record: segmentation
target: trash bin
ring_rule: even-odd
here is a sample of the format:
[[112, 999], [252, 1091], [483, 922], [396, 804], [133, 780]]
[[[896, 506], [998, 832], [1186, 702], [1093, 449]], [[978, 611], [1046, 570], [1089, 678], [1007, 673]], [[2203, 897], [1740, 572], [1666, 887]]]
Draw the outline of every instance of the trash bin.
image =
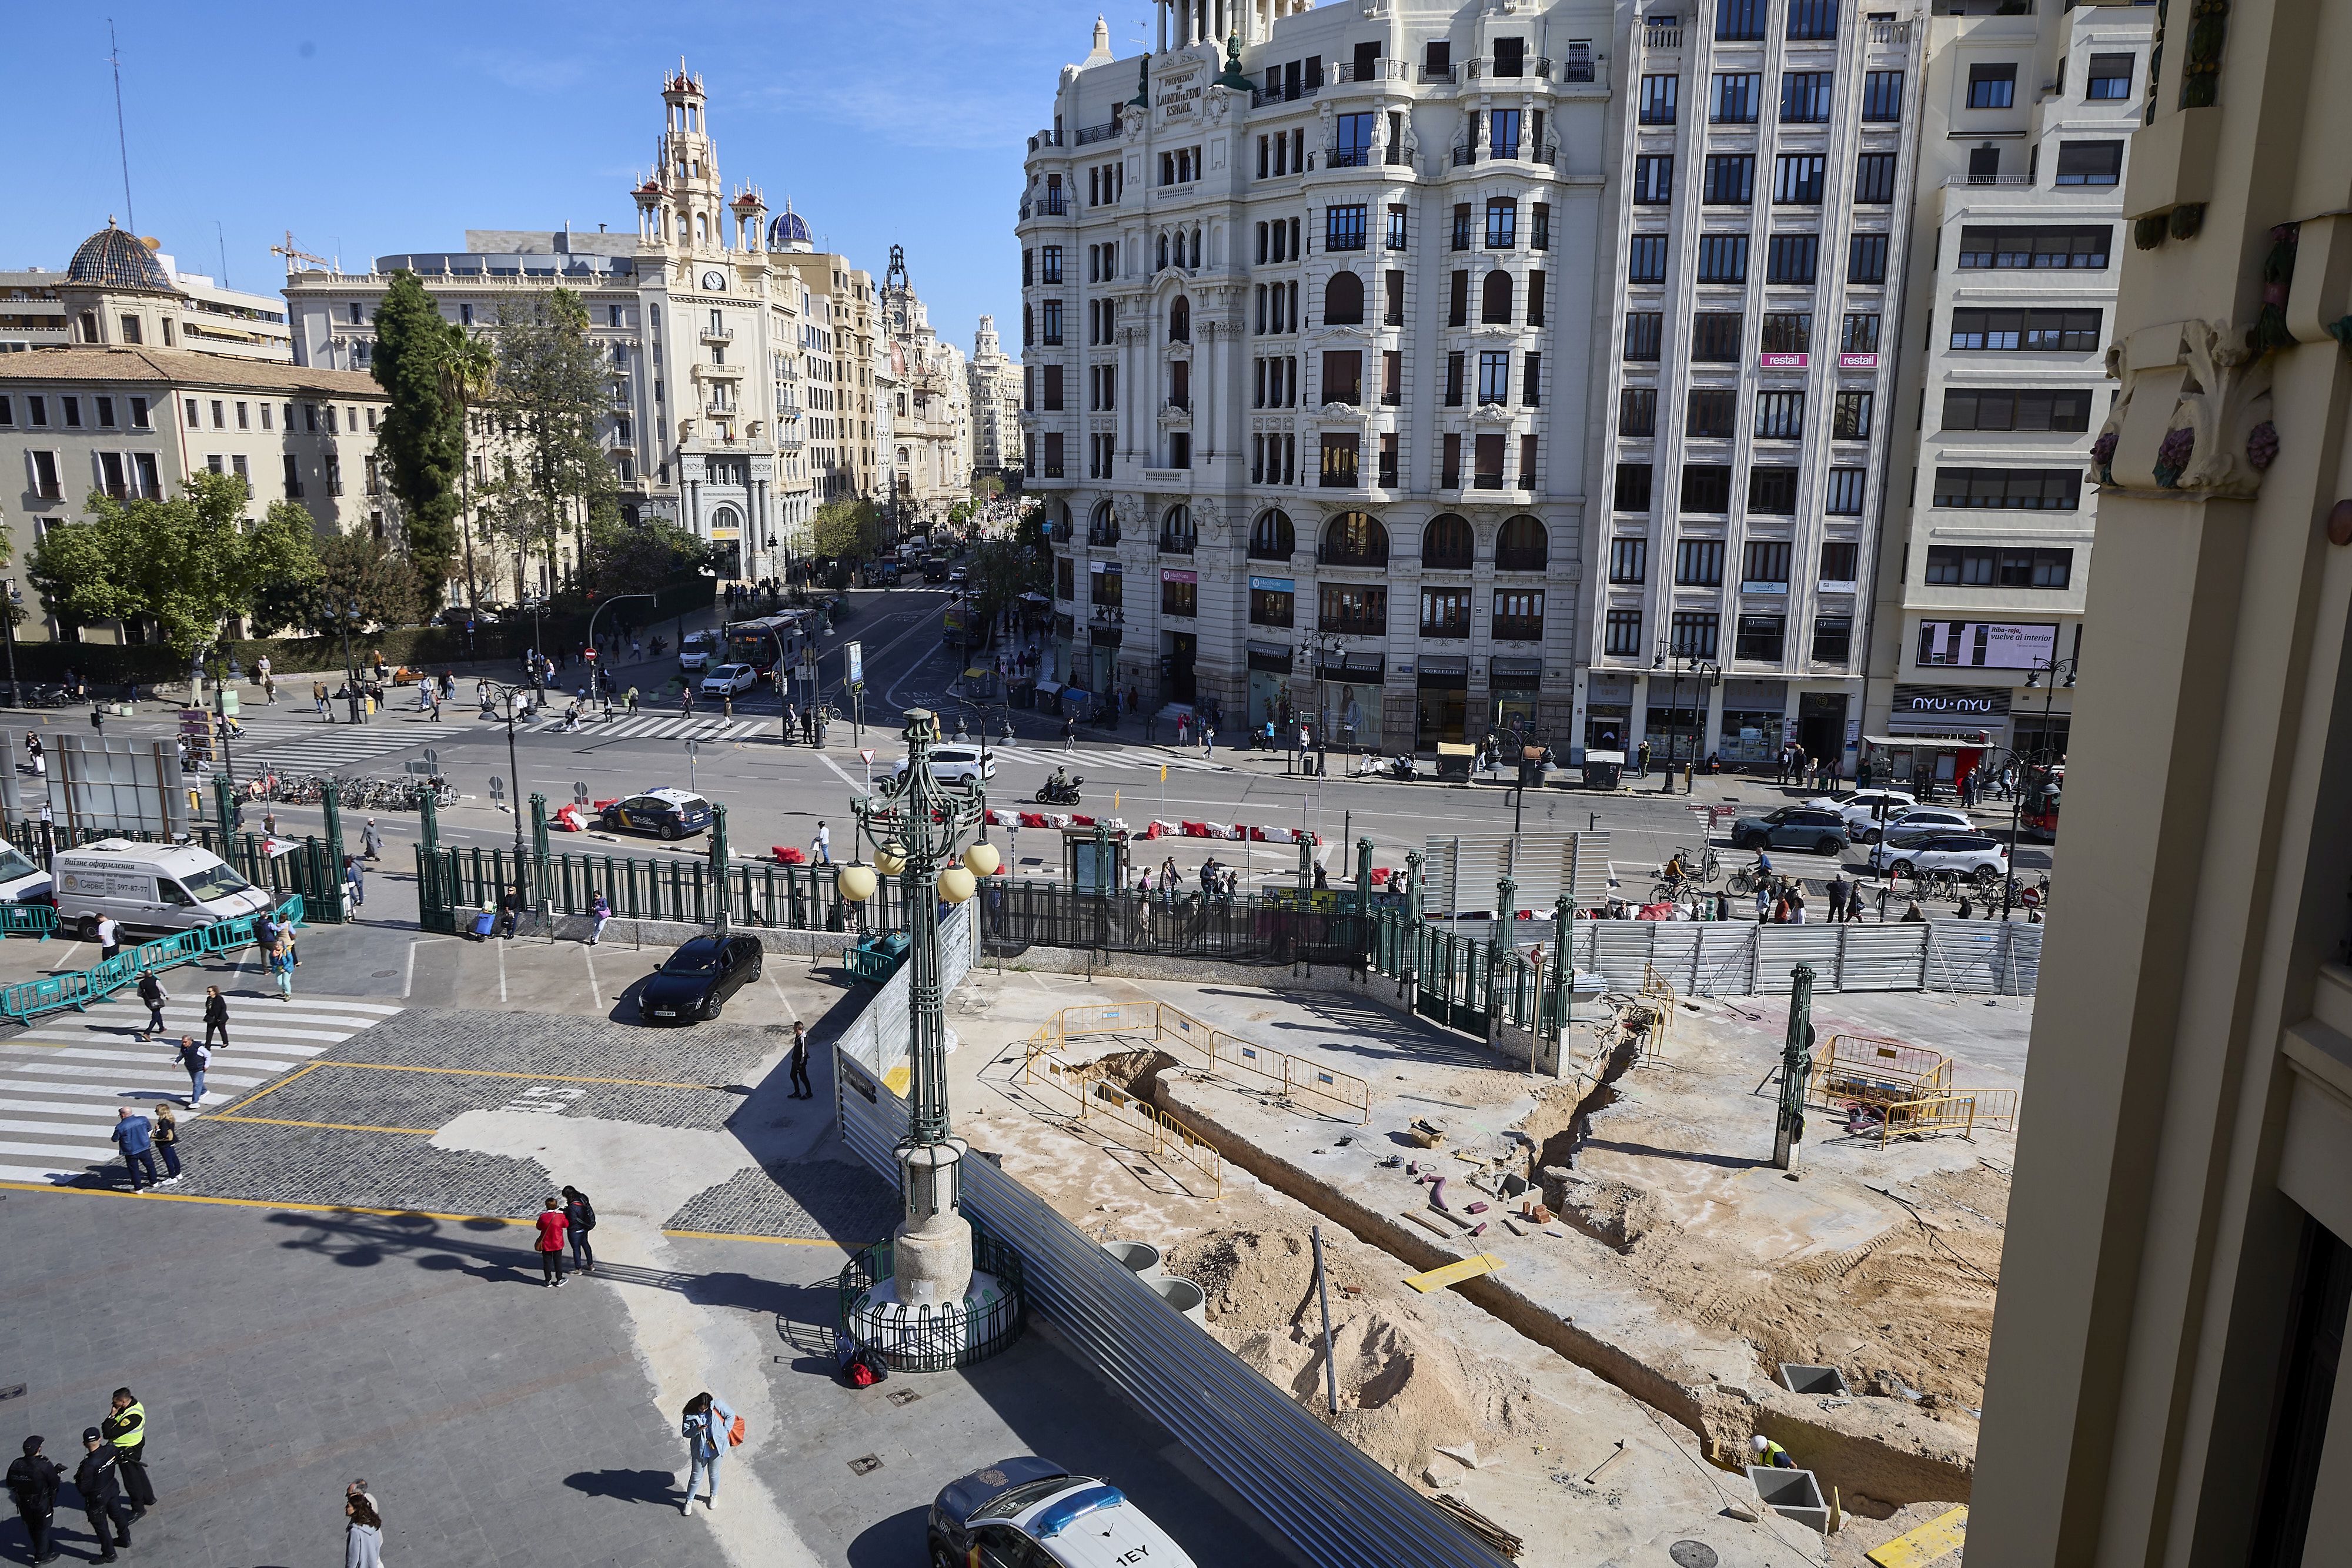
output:
[[1587, 789], [1612, 790], [1619, 788], [1625, 760], [1622, 751], [1588, 750], [1582, 767], [1583, 782]]

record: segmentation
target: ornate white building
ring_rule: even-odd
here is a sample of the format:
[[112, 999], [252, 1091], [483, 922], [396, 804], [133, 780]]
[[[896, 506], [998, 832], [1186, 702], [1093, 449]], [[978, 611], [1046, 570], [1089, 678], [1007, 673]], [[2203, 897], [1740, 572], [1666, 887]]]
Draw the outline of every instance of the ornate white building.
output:
[[[385, 255], [364, 275], [314, 269], [289, 272], [286, 287], [298, 363], [365, 371], [373, 350], [374, 311], [397, 270], [415, 271], [449, 319], [480, 332], [494, 330], [501, 303], [562, 287], [575, 291], [590, 309], [590, 338], [610, 362], [610, 409], [602, 428], [626, 518], [666, 517], [717, 547], [722, 578], [758, 578], [782, 572], [787, 538], [802, 532], [827, 482], [847, 488], [854, 437], [821, 444], [841, 455], [837, 468], [817, 461], [812, 385], [839, 396], [833, 328], [847, 304], [825, 292], [825, 279], [845, 274], [814, 251], [805, 222], [787, 210], [772, 222], [759, 187], [722, 183], [702, 79], [681, 68], [663, 81], [664, 122], [652, 172], [635, 186], [635, 233], [468, 231], [464, 252]], [[542, 592], [565, 563], [541, 561], [527, 587]], [[487, 592], [510, 579], [477, 566]], [[487, 548], [471, 516], [467, 530], [478, 559]]]
[[952, 345], [939, 340], [929, 324], [926, 308], [912, 287], [900, 247], [894, 246], [880, 292], [890, 387], [887, 398], [877, 397], [877, 419], [887, 422], [886, 457], [895, 479], [890, 497], [901, 532], [924, 531], [942, 521], [956, 504], [969, 499], [971, 471], [971, 418], [963, 355]]
[[966, 366], [973, 469], [977, 475], [1017, 473], [1024, 465], [1021, 424], [1020, 368], [1003, 354], [992, 314], [981, 316], [975, 336], [973, 352]]
[[1607, 318], [1594, 266], [1610, 167], [1609, 0], [1392, 0], [1375, 7], [1189, 0], [1160, 8], [1160, 50], [1116, 63], [1099, 22], [1091, 54], [1062, 73], [1050, 127], [1030, 140], [1020, 207], [1026, 470], [1055, 526], [1057, 620], [1048, 674], [1092, 692], [1134, 687], [1147, 705], [1216, 705], [1228, 727], [1320, 712], [1335, 744], [1413, 750], [1514, 727], [1558, 737], [1570, 724], [1593, 393], [1587, 373], [1595, 319]]

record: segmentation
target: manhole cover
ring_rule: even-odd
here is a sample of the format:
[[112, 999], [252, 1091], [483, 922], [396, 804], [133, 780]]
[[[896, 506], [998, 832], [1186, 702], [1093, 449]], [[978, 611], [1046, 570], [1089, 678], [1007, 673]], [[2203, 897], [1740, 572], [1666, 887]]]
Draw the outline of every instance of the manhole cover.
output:
[[25, 1384], [21, 1383], [0, 1389], [0, 1400], [12, 1399], [25, 1396], [28, 1386]]
[[1716, 1568], [1719, 1559], [1714, 1549], [1697, 1541], [1685, 1540], [1675, 1542], [1670, 1549], [1670, 1558], [1680, 1568]]
[[914, 1390], [906, 1388], [891, 1390], [886, 1396], [894, 1406], [904, 1406], [922, 1399], [922, 1396]]
[[882, 1468], [883, 1462], [877, 1455], [870, 1454], [848, 1461], [848, 1466], [854, 1473], [862, 1476]]
[[373, 977], [392, 977], [396, 975], [397, 971], [394, 969], [380, 969], [373, 972]]

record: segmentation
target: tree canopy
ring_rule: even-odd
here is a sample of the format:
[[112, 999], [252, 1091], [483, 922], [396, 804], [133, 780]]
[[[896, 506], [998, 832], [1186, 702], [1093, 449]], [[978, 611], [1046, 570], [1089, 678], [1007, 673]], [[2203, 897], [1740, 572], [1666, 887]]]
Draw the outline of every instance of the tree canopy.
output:
[[356, 625], [400, 626], [415, 622], [426, 613], [427, 587], [423, 573], [407, 557], [370, 535], [331, 535], [314, 543], [314, 570], [307, 575], [273, 580], [257, 597], [254, 617], [258, 625], [273, 629], [287, 626], [324, 635], [341, 627], [345, 613], [354, 610]]
[[657, 520], [634, 526], [599, 516], [589, 524], [581, 577], [584, 588], [598, 599], [622, 593], [652, 591], [680, 576], [697, 570], [709, 562], [711, 551], [706, 543], [677, 525]]
[[878, 510], [868, 498], [841, 498], [825, 502], [817, 507], [811, 520], [810, 538], [817, 556], [840, 560], [869, 559], [879, 553], [881, 518]]
[[389, 486], [399, 502], [408, 553], [424, 585], [426, 606], [437, 605], [456, 565], [457, 528], [466, 444], [462, 402], [452, 391], [446, 367], [466, 334], [443, 318], [414, 272], [398, 271], [373, 319], [377, 336], [371, 372], [387, 393], [389, 406], [379, 433], [380, 449], [387, 463]]
[[494, 344], [496, 361], [492, 404], [511, 454], [493, 511], [517, 550], [517, 592], [528, 592], [525, 561], [534, 550], [555, 561], [564, 527], [573, 527], [577, 542], [584, 543], [588, 520], [613, 507], [614, 474], [598, 435], [607, 402], [606, 367], [588, 336], [589, 312], [576, 293], [560, 287], [542, 296], [501, 303]]
[[251, 616], [265, 588], [275, 582], [304, 579], [318, 574], [311, 516], [299, 504], [273, 502], [258, 523], [243, 520], [249, 492], [242, 477], [199, 472], [171, 499], [118, 498], [93, 490], [85, 507], [85, 521], [54, 524], [26, 559], [27, 576], [57, 614], [75, 622], [151, 619], [168, 645], [187, 655], [214, 640], [227, 618]]

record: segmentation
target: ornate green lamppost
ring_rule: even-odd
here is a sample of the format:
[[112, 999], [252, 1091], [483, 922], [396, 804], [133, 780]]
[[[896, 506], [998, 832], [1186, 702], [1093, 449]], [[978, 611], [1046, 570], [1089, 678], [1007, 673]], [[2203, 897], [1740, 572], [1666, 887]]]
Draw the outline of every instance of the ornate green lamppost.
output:
[[891, 1280], [878, 1282], [860, 1327], [888, 1347], [914, 1313], [926, 1312], [932, 1327], [999, 1291], [997, 1281], [974, 1278], [972, 1229], [961, 1210], [961, 1172], [967, 1144], [952, 1135], [946, 1086], [946, 1044], [937, 902], [966, 903], [999, 862], [994, 846], [973, 841], [983, 819], [984, 800], [977, 781], [941, 781], [932, 771], [929, 757], [939, 735], [936, 716], [926, 709], [907, 712], [908, 768], [896, 780], [852, 802], [859, 831], [875, 851], [875, 863], [844, 866], [835, 879], [842, 898], [861, 904], [877, 891], [877, 874], [898, 877], [908, 923], [912, 980], [909, 1005], [909, 1118], [907, 1134], [897, 1148], [904, 1207], [894, 1242]]

